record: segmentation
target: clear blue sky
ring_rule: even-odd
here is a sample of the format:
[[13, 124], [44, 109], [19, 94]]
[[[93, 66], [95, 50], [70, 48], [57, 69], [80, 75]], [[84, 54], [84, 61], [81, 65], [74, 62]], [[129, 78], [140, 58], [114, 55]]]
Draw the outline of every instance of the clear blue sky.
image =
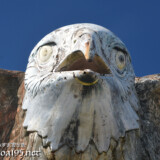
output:
[[25, 71], [25, 70], [29, 55], [32, 49], [40, 39], [50, 32], [60, 27], [71, 24], [78, 23], [93, 23], [101, 25], [107, 28], [116, 34], [126, 45], [131, 55], [135, 72], [137, 76], [142, 76], [151, 74], [160, 73], [160, 0], [114, 0], [0, 0], [0, 68], [12, 70], [16, 70]]

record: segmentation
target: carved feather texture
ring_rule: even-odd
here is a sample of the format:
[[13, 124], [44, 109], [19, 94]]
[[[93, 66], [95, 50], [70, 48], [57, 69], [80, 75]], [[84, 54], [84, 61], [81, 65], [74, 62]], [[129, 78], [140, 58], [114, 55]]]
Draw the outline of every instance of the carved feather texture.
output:
[[[53, 151], [55, 151], [65, 144], [75, 149], [77, 153], [85, 150], [91, 141], [94, 143], [99, 153], [106, 152], [109, 147], [111, 138], [118, 139], [125, 136], [125, 132], [131, 130], [139, 128], [138, 119], [136, 112], [138, 108], [138, 101], [134, 87], [134, 74], [128, 53], [126, 53], [126, 67], [123, 73], [117, 72], [116, 63], [114, 59], [115, 55], [112, 51], [117, 46], [126, 52], [127, 50], [122, 42], [118, 38], [105, 28], [91, 24], [77, 24], [62, 28], [47, 35], [34, 49], [31, 54], [27, 68], [25, 78], [26, 94], [23, 103], [23, 109], [26, 110], [26, 117], [23, 126], [27, 128], [27, 131], [37, 131], [42, 137], [44, 146], [49, 145]], [[87, 72], [92, 74], [99, 80], [96, 84], [89, 86], [84, 86], [76, 81], [75, 77], [80, 77], [84, 72], [79, 70], [58, 72], [55, 71], [58, 66], [63, 62], [66, 57], [75, 51], [79, 50], [83, 53], [85, 53], [85, 43], [89, 41], [91, 47], [89, 55], [91, 59], [96, 55], [100, 56], [109, 68], [111, 72], [110, 74], [104, 74], [96, 73], [90, 70]], [[53, 40], [59, 49], [44, 66], [40, 66], [36, 56], [38, 48], [53, 41]], [[88, 35], [83, 37], [86, 33]]]

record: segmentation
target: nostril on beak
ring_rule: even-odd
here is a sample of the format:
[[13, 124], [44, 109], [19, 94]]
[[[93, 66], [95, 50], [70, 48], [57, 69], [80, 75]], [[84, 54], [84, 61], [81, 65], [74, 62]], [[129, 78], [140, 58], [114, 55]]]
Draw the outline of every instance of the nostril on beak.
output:
[[86, 60], [89, 62], [90, 62], [94, 61], [91, 59]]

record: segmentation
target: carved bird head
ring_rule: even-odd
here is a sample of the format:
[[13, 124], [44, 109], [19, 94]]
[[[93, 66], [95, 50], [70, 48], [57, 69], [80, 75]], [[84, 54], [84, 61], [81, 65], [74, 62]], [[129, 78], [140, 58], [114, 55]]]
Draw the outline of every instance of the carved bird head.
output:
[[43, 38], [34, 48], [30, 55], [25, 75], [25, 84], [26, 92], [23, 104], [23, 109], [27, 110], [25, 120], [23, 125], [29, 132], [36, 131], [42, 137], [44, 146], [50, 145], [51, 149], [54, 151], [63, 145], [67, 145], [75, 149], [77, 152], [84, 151], [91, 141], [94, 143], [99, 153], [100, 152], [107, 151], [109, 146], [111, 137], [117, 140], [125, 135], [125, 132], [131, 130], [139, 128], [138, 122], [138, 117], [136, 111], [138, 108], [138, 101], [134, 86], [134, 79], [135, 77], [131, 62], [130, 56], [125, 46], [120, 39], [115, 36], [112, 32], [100, 26], [92, 24], [76, 24], [63, 27], [52, 32]]

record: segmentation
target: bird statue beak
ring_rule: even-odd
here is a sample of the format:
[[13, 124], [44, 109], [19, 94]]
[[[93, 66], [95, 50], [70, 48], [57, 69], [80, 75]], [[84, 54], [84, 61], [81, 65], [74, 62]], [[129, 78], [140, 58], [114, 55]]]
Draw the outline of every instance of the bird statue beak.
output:
[[65, 58], [60, 64], [55, 71], [58, 72], [71, 71], [75, 71], [79, 70], [79, 76], [75, 77], [76, 81], [81, 84], [85, 86], [90, 86], [95, 84], [98, 82], [98, 78], [97, 74], [103, 76], [106, 74], [111, 74], [111, 72], [108, 66], [107, 65], [98, 54], [95, 54], [96, 47], [94, 50], [90, 50], [91, 42], [90, 43], [89, 41], [85, 43], [85, 48], [78, 50], [74, 51]]
[[[94, 76], [93, 72], [92, 74], [90, 70], [86, 69], [83, 75], [78, 76], [80, 77], [75, 77], [76, 81], [84, 86], [90, 86], [95, 85], [98, 81], [99, 80], [98, 77]], [[93, 61], [90, 50], [90, 43], [89, 41], [85, 43], [85, 50], [84, 57], [86, 61], [90, 63], [93, 62]]]

